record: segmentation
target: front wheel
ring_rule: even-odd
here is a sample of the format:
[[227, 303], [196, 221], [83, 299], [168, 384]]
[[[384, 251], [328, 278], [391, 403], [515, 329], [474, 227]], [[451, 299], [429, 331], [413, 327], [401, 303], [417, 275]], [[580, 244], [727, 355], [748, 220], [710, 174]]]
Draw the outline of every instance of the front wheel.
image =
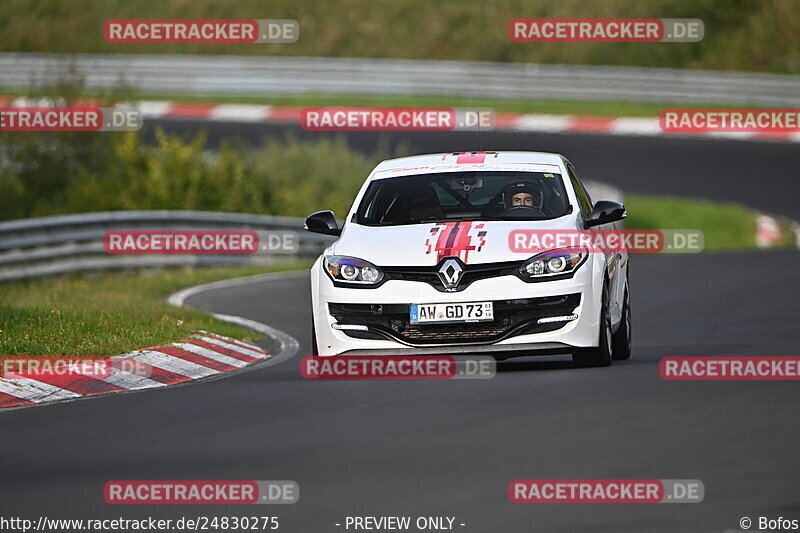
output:
[[626, 287], [625, 291], [621, 321], [618, 330], [612, 337], [613, 360], [626, 360], [630, 358], [632, 353], [630, 304], [629, 287]]
[[319, 356], [319, 352], [317, 344], [315, 328], [313, 320], [313, 316], [312, 319], [312, 326], [311, 330], [312, 346], [312, 351], [311, 355], [315, 356]]
[[600, 323], [599, 340], [599, 344], [597, 348], [582, 349], [573, 353], [572, 357], [574, 366], [579, 367], [600, 367], [609, 366], [612, 361], [612, 342], [611, 319], [608, 307], [608, 289], [607, 284], [604, 284], [602, 295], [601, 319]]

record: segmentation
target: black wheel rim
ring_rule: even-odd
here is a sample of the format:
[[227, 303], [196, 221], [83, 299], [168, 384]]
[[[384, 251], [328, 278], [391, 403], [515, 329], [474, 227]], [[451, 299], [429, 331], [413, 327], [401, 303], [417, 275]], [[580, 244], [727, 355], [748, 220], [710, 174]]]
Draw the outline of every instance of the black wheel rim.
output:
[[626, 289], [625, 296], [625, 316], [626, 336], [626, 340], [628, 352], [630, 352], [632, 347], [632, 337], [631, 318], [630, 309], [629, 294]]

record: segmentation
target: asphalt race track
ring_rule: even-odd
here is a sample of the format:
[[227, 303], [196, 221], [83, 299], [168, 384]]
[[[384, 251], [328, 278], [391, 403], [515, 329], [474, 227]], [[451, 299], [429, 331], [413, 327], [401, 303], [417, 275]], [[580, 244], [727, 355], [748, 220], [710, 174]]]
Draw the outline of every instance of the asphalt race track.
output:
[[[205, 383], [0, 413], [5, 481], [0, 489], [0, 507], [22, 517], [77, 518], [278, 514], [282, 532], [337, 532], [347, 515], [456, 516], [457, 532], [574, 531], [735, 531], [742, 516], [800, 517], [799, 399], [796, 382], [669, 382], [658, 377], [658, 358], [669, 355], [744, 355], [797, 356], [800, 339], [798, 299], [800, 252], [788, 251], [633, 257], [632, 262], [634, 358], [600, 369], [572, 369], [568, 357], [530, 358], [500, 364], [494, 380], [308, 381], [299, 376], [299, 357], [310, 353], [309, 287], [305, 277], [266, 281], [198, 294], [186, 302], [194, 307], [251, 318], [282, 330], [300, 340], [300, 352], [288, 361]], [[636, 192], [717, 198], [742, 202], [768, 212], [800, 218], [795, 180], [800, 158], [798, 145], [749, 142], [696, 141], [579, 135], [499, 134], [484, 137], [483, 149], [538, 149], [565, 152], [585, 178], [606, 181]], [[111, 479], [291, 479], [300, 483], [300, 503], [288, 506], [113, 506], [103, 503], [102, 484]], [[519, 478], [596, 478], [701, 479], [705, 484], [705, 501], [699, 504], [511, 504], [506, 496], [508, 481]], [[425, 134], [413, 139], [412, 151], [428, 152], [478, 148], [459, 145], [459, 134]], [[211, 138], [239, 135], [253, 142], [275, 128], [216, 125]], [[368, 150], [367, 136], [350, 136], [350, 141]], [[194, 128], [190, 123], [172, 123], [171, 128]]]
[[800, 166], [800, 144], [763, 141], [736, 141], [711, 139], [620, 136], [562, 133], [482, 132], [480, 140], [476, 132], [338, 132], [332, 133], [306, 132], [298, 126], [249, 123], [204, 123], [197, 120], [164, 120], [147, 121], [170, 132], [180, 132], [189, 136], [206, 129], [210, 145], [234, 139], [260, 146], [267, 137], [290, 137], [302, 139], [315, 139], [321, 136], [344, 136], [352, 147], [370, 154], [380, 148], [384, 151], [402, 150], [400, 155], [476, 150], [511, 150], [559, 152], [567, 156], [576, 167], [582, 179], [600, 181], [620, 186], [625, 192], [697, 197], [720, 201], [734, 201], [773, 214], [787, 216], [800, 221], [800, 187], [797, 180], [797, 170]]

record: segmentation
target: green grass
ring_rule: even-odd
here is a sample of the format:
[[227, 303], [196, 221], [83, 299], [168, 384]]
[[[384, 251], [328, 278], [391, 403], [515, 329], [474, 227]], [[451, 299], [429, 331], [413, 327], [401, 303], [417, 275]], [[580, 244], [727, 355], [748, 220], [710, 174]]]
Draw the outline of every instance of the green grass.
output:
[[[472, 98], [452, 96], [392, 96], [303, 94], [258, 96], [235, 96], [215, 94], [206, 95], [148, 92], [141, 92], [136, 95], [138, 100], [160, 100], [191, 103], [229, 103], [307, 107], [349, 106], [354, 107], [434, 107], [457, 108], [489, 108], [498, 113], [522, 113], [571, 114], [588, 116], [609, 117], [629, 116], [636, 117], [658, 117], [664, 108], [692, 107], [725, 107], [718, 102], [670, 103], [633, 102], [619, 101], [578, 101], [511, 99], [489, 98]], [[29, 96], [29, 91], [12, 88], [0, 88], [0, 95], [13, 96]], [[105, 93], [89, 90], [85, 90], [85, 98], [102, 97]], [[753, 103], [750, 107], [763, 107]]]
[[704, 232], [704, 250], [709, 251], [752, 249], [757, 247], [755, 241], [757, 211], [737, 204], [715, 202], [685, 198], [626, 195], [624, 200], [628, 215], [625, 221], [625, 229], [696, 229]]
[[187, 268], [137, 272], [73, 275], [0, 284], [0, 355], [88, 355], [107, 356], [123, 354], [137, 349], [168, 344], [184, 338], [198, 330], [206, 330], [244, 340], [255, 340], [261, 336], [247, 329], [219, 321], [198, 310], [171, 307], [165, 299], [169, 294], [181, 288], [222, 279], [275, 271], [309, 268], [308, 262], [295, 262], [265, 267], [209, 268]]
[[[70, 53], [174, 53], [434, 59], [663, 67], [782, 72], [800, 72], [800, 7], [795, 0], [608, 0], [601, 1], [575, 0], [546, 1], [498, 0], [490, 2], [391, 0], [299, 0], [238, 0], [224, 3], [217, 0], [70, 0], [3, 0], [0, 4], [0, 49], [7, 51]], [[550, 17], [699, 18], [705, 23], [705, 38], [698, 43], [514, 43], [507, 34], [508, 21], [517, 18], [546, 18]], [[182, 19], [296, 19], [300, 25], [300, 41], [290, 44], [107, 44], [102, 35], [103, 22], [109, 19]]]

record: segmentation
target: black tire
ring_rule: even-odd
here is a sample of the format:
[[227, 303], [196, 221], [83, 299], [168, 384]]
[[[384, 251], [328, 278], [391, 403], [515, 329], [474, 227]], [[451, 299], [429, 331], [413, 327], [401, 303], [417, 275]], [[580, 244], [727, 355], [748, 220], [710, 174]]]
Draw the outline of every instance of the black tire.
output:
[[311, 355], [316, 356], [320, 355], [319, 354], [316, 337], [315, 328], [313, 321], [313, 316], [312, 319], [312, 326], [311, 330], [312, 346], [312, 351]]
[[573, 364], [577, 367], [602, 367], [609, 366], [612, 362], [612, 347], [611, 342], [612, 338], [611, 325], [611, 320], [608, 308], [608, 288], [607, 283], [603, 286], [602, 296], [601, 319], [599, 337], [599, 346], [595, 348], [583, 349], [577, 351], [572, 354]]
[[631, 325], [630, 304], [629, 287], [626, 285], [624, 296], [621, 322], [617, 331], [612, 338], [612, 352], [614, 360], [626, 360], [630, 358], [632, 353], [631, 336]]

